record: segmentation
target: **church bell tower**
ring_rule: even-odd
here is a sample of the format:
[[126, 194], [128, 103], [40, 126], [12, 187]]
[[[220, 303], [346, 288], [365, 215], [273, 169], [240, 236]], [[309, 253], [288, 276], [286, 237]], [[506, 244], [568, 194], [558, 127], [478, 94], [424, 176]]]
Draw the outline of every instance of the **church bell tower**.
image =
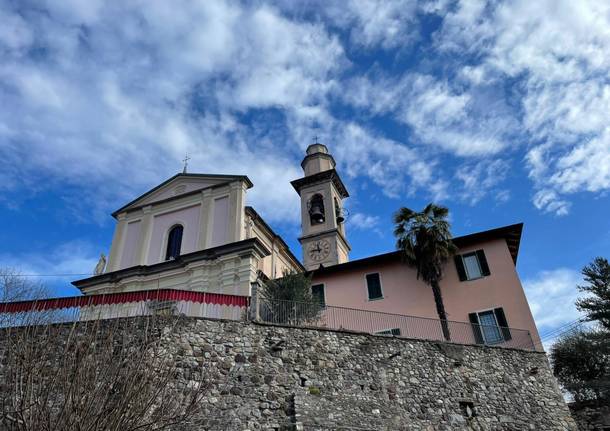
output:
[[343, 200], [349, 196], [348, 192], [335, 169], [335, 161], [325, 145], [316, 143], [309, 146], [306, 151], [306, 155], [301, 164], [305, 177], [290, 182], [301, 197], [302, 234], [299, 240], [302, 246], [304, 266], [308, 270], [313, 270], [323, 266], [329, 266], [349, 261], [350, 247], [345, 236], [345, 212], [343, 208]]

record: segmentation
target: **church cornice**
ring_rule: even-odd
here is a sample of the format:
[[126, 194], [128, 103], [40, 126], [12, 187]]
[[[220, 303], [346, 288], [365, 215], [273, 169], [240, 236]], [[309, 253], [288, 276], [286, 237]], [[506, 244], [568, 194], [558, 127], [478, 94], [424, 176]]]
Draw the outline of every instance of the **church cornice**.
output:
[[269, 256], [271, 252], [257, 237], [248, 239], [190, 253], [181, 255], [176, 260], [170, 260], [151, 265], [139, 265], [71, 282], [73, 285], [81, 290], [101, 284], [106, 283], [115, 283], [130, 277], [138, 277], [152, 275], [169, 271], [185, 267], [192, 263], [198, 262], [204, 260], [214, 260], [226, 255], [235, 254], [253, 253], [261, 257]]
[[312, 159], [317, 158], [323, 158], [331, 161], [333, 166], [337, 165], [332, 155], [323, 153], [312, 153], [314, 154], [309, 154], [305, 156], [301, 163], [301, 167], [304, 169], [307, 162]]
[[291, 181], [291, 184], [300, 196], [302, 188], [306, 186], [321, 183], [330, 179], [342, 198], [349, 198], [349, 194], [339, 175], [335, 169], [328, 170], [311, 175], [295, 180]]

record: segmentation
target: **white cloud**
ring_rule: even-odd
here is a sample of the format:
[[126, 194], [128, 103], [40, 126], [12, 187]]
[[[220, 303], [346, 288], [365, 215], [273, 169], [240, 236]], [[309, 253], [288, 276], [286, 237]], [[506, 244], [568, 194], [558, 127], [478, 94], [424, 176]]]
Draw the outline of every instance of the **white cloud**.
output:
[[567, 201], [560, 198], [558, 194], [554, 191], [549, 189], [542, 189], [537, 191], [533, 198], [533, 202], [536, 208], [545, 212], [553, 213], [559, 216], [563, 216], [568, 214], [570, 209], [571, 204]]
[[[368, 179], [378, 186], [380, 192], [389, 197], [394, 198], [412, 194], [416, 191], [421, 191], [427, 195], [434, 194], [432, 189], [435, 184], [442, 184], [441, 180], [432, 173], [437, 162], [418, 149], [403, 142], [386, 138], [373, 128], [348, 119], [340, 120], [332, 116], [327, 109], [315, 107], [298, 110], [289, 115], [289, 128], [293, 141], [302, 143], [298, 157], [302, 157], [303, 152], [315, 132], [320, 142], [326, 144], [338, 164], [337, 168], [345, 179]], [[436, 188], [440, 193], [440, 186]]]
[[[250, 109], [280, 108], [298, 115], [323, 102], [334, 81], [329, 75], [344, 63], [342, 45], [319, 24], [290, 21], [273, 8], [263, 5], [248, 7], [231, 2], [208, 2], [152, 3], [133, 0], [119, 6], [98, 1], [73, 6], [52, 2], [38, 9], [24, 9], [25, 20], [8, 5], [0, 2], [3, 19], [11, 28], [0, 31], [0, 50], [8, 55], [0, 66], [0, 94], [7, 108], [0, 111], [0, 170], [6, 181], [0, 187], [15, 189], [24, 185], [25, 178], [38, 178], [39, 188], [62, 185], [76, 186], [81, 196], [68, 202], [85, 220], [91, 212], [97, 220], [109, 219], [106, 213], [180, 170], [180, 159], [188, 152], [192, 158], [191, 169], [206, 172], [248, 174], [256, 185], [249, 195], [252, 204], [270, 220], [298, 220], [298, 198], [288, 182], [301, 176], [283, 123], [272, 124], [264, 117], [264, 126], [240, 121], [237, 113]], [[40, 51], [39, 57], [29, 57], [31, 48]]]
[[[89, 243], [77, 240], [60, 244], [53, 249], [45, 251], [33, 251], [17, 254], [0, 254], [0, 268], [9, 268], [32, 279], [42, 282], [50, 291], [50, 295], [75, 295], [79, 292], [70, 285], [71, 281], [84, 278], [92, 274], [94, 268], [98, 261], [101, 250]], [[76, 275], [55, 276], [62, 274], [80, 274]]]
[[405, 108], [402, 120], [413, 128], [415, 132], [424, 143], [432, 144], [459, 156], [477, 156], [497, 153], [507, 147], [509, 142], [503, 135], [512, 129], [513, 123], [511, 117], [505, 117], [495, 111], [492, 101], [486, 99], [484, 104], [476, 99], [474, 93], [454, 91], [447, 82], [440, 81], [430, 76], [416, 76], [413, 81], [412, 91], [408, 96], [408, 104]]
[[569, 151], [562, 154], [557, 160], [555, 167], [556, 171], [550, 178], [550, 183], [554, 185], [563, 193], [572, 193], [582, 190], [594, 192], [610, 189], [610, 127], [608, 127], [598, 136], [591, 140], [574, 146]]
[[[450, 174], [435, 170], [443, 153], [468, 159], [466, 166], [475, 167], [482, 160], [503, 157], [528, 142], [526, 161], [535, 187], [534, 204], [542, 210], [563, 214], [569, 210], [569, 194], [586, 190], [595, 193], [610, 189], [610, 134], [605, 120], [610, 109], [608, 5], [591, 2], [514, 2], [506, 3], [462, 2], [450, 10], [448, 2], [389, 2], [366, 0], [321, 3], [315, 8], [286, 2], [275, 7], [264, 2], [149, 2], [133, 0], [117, 4], [99, 1], [45, 2], [36, 8], [16, 7], [14, 3], [0, 0], [0, 53], [0, 96], [7, 108], [0, 110], [0, 191], [30, 188], [39, 192], [49, 187], [78, 187], [80, 198], [67, 201], [86, 220], [89, 210], [97, 220], [108, 219], [107, 213], [181, 169], [179, 161], [188, 151], [193, 171], [248, 174], [256, 185], [249, 195], [254, 206], [271, 221], [298, 221], [298, 201], [288, 181], [301, 176], [297, 163], [313, 134], [321, 134], [349, 178], [368, 178], [388, 196], [399, 197], [420, 190], [440, 200], [448, 196]], [[397, 55], [419, 37], [422, 14], [445, 14], [443, 29], [434, 36], [435, 47], [446, 53], [472, 54], [467, 63], [453, 58], [456, 74], [436, 74], [433, 57], [391, 76], [382, 61], [363, 76], [346, 80], [355, 50], [380, 48]], [[337, 116], [331, 105], [337, 95], [359, 110], [358, 117], [390, 116], [405, 127], [404, 135], [389, 139], [368, 123]], [[518, 82], [513, 91], [505, 90], [504, 77]], [[481, 169], [478, 181], [495, 181]], [[457, 173], [465, 187], [472, 183], [462, 172]], [[495, 182], [487, 188], [507, 196]], [[349, 32], [349, 41], [340, 35], [336, 28]], [[482, 198], [470, 193], [472, 203]]]
[[425, 193], [429, 193], [428, 187], [436, 181], [433, 172], [435, 162], [426, 158], [423, 153], [398, 142], [376, 135], [367, 129], [351, 122], [346, 124], [336, 124], [334, 129], [335, 143], [332, 148], [342, 170], [350, 177], [360, 177], [364, 175], [371, 179], [381, 190], [386, 196], [395, 198], [408, 194], [412, 194], [415, 190], [422, 189]]
[[23, 47], [31, 45], [32, 40], [32, 33], [23, 18], [18, 15], [4, 12], [0, 8], [0, 22], [2, 22], [2, 26], [0, 26], [0, 44], [12, 51], [20, 51]]
[[488, 76], [488, 72], [484, 66], [475, 66], [477, 67], [469, 66], [463, 66], [458, 72], [458, 76], [465, 81], [476, 86], [480, 85], [489, 84], [492, 82]]
[[379, 217], [377, 216], [368, 215], [363, 213], [352, 213], [347, 220], [350, 227], [360, 230], [372, 230], [378, 226], [380, 221]]
[[359, 76], [344, 82], [342, 87], [338, 89], [340, 97], [346, 102], [358, 108], [365, 108], [374, 114], [380, 114], [397, 111], [401, 108], [409, 86], [409, 79], [401, 79], [391, 78], [384, 76]]
[[323, 12], [339, 26], [349, 31], [352, 42], [366, 48], [380, 47], [387, 49], [405, 46], [417, 38], [419, 24], [416, 15], [418, 11], [418, 3], [414, 0], [402, 0], [389, 2], [381, 0], [349, 0], [338, 2], [325, 2], [322, 6]]
[[445, 52], [474, 54], [479, 60], [478, 64], [466, 66], [461, 70], [472, 82], [509, 79], [521, 81], [522, 97], [523, 129], [528, 133], [529, 151], [526, 159], [537, 191], [533, 198], [535, 206], [545, 211], [566, 215], [569, 209], [568, 195], [583, 191], [598, 192], [610, 189], [610, 134], [607, 120], [610, 109], [610, 84], [607, 78], [610, 72], [610, 3], [587, 0], [577, 2], [548, 0], [534, 2], [520, 1], [489, 3], [482, 1], [462, 1], [445, 17], [442, 29], [436, 36], [437, 47]]
[[503, 99], [496, 95], [501, 89], [452, 86], [448, 81], [429, 75], [414, 73], [409, 73], [399, 78], [389, 78], [384, 76], [364, 77], [355, 78], [343, 84], [341, 95], [344, 101], [358, 107], [368, 109], [373, 115], [390, 114], [398, 121], [405, 124], [411, 128], [418, 143], [434, 146], [452, 154], [463, 157], [477, 157], [496, 154], [509, 147], [518, 124]]
[[10, 254], [4, 254], [0, 255], [0, 267], [18, 268], [21, 273], [33, 275], [38, 274], [92, 274], [99, 257], [99, 251], [92, 244], [78, 240], [60, 244], [55, 248], [46, 252], [32, 251], [16, 255]]
[[542, 271], [535, 276], [524, 280], [523, 285], [539, 331], [541, 335], [561, 325], [581, 317], [574, 304], [577, 298], [582, 295], [577, 291], [577, 285], [584, 283], [579, 272], [566, 268], [558, 268], [558, 269]]
[[505, 202], [508, 197], [505, 191], [501, 190], [496, 190], [498, 185], [505, 180], [510, 169], [510, 165], [506, 160], [497, 159], [495, 160], [485, 160], [472, 164], [465, 164], [458, 168], [455, 175], [456, 179], [461, 182], [461, 199], [467, 202], [471, 205], [475, 205], [488, 194], [495, 192], [496, 201]]
[[231, 63], [228, 69], [233, 77], [229, 85], [223, 87], [219, 94], [220, 99], [227, 97], [233, 100], [236, 105], [243, 108], [278, 106], [289, 108], [296, 106], [306, 106], [316, 101], [327, 93], [333, 84], [329, 76], [330, 72], [338, 69], [343, 60], [343, 48], [335, 37], [331, 37], [321, 24], [298, 23], [292, 22], [280, 16], [272, 9], [261, 7], [250, 15], [242, 17], [242, 22], [236, 23], [235, 29], [239, 31], [241, 37], [235, 42], [240, 48], [236, 55], [241, 60]]

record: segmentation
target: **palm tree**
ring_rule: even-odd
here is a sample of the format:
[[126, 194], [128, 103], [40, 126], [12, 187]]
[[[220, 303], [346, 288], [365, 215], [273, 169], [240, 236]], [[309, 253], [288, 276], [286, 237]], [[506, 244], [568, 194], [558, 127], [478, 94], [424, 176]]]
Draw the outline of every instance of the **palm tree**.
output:
[[394, 234], [397, 239], [396, 248], [401, 250], [406, 263], [416, 268], [418, 280], [420, 278], [432, 288], [437, 311], [441, 323], [443, 334], [446, 340], [450, 340], [450, 336], [447, 318], [439, 283], [442, 278], [442, 270], [444, 265], [457, 250], [451, 239], [450, 224], [447, 219], [449, 211], [446, 207], [436, 205], [431, 203], [426, 206], [422, 212], [417, 212], [405, 207], [400, 208], [394, 216], [395, 229]]

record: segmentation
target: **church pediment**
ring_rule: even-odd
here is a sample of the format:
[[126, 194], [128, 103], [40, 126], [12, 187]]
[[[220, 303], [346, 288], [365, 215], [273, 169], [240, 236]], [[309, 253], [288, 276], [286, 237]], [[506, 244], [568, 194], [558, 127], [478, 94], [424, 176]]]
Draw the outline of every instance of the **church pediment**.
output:
[[121, 212], [162, 201], [178, 196], [183, 195], [207, 188], [235, 181], [245, 181], [248, 187], [252, 187], [252, 183], [246, 176], [232, 175], [225, 175], [180, 173], [172, 177], [156, 187], [148, 191], [119, 209], [112, 214], [114, 218]]

